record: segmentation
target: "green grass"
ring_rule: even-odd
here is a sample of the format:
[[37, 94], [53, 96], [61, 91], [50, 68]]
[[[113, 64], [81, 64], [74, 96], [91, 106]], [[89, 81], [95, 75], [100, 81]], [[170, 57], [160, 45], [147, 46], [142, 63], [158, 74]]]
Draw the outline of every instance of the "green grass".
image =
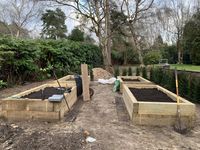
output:
[[200, 72], [200, 66], [193, 65], [183, 64], [170, 64], [170, 69], [175, 69], [176, 66], [177, 68], [177, 70], [181, 70], [192, 71], [196, 71]]

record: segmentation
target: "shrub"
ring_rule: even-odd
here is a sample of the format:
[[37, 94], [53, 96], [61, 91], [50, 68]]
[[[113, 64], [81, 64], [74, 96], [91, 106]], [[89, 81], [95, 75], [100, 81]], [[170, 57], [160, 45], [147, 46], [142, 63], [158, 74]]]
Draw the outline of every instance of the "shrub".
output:
[[117, 79], [117, 75], [118, 77], [120, 73], [119, 69], [119, 66], [115, 66], [117, 67], [114, 67], [114, 75]]
[[147, 78], [147, 71], [146, 67], [142, 67], [142, 76], [143, 78]]
[[179, 73], [178, 76], [179, 90], [180, 95], [184, 97], [187, 97], [188, 99], [189, 95], [189, 83], [188, 76], [184, 73]]
[[137, 66], [136, 71], [136, 76], [140, 76], [140, 71], [141, 71], [139, 66], [138, 68]]
[[94, 81], [94, 77], [92, 69], [90, 69], [90, 80], [93, 81]]
[[195, 98], [195, 89], [194, 91], [197, 81], [198, 80], [190, 75], [189, 80], [189, 90], [190, 88], [189, 93], [189, 97], [191, 100]]
[[128, 53], [127, 58], [127, 63], [130, 64], [139, 64], [140, 62], [139, 61], [139, 57], [137, 52], [135, 51], [137, 50], [132, 50], [132, 48], [129, 48], [127, 51], [127, 55]]
[[128, 69], [128, 76], [132, 76], [132, 68], [130, 66]]
[[[193, 101], [198, 102], [199, 104], [200, 100], [200, 78], [197, 78], [195, 83], [194, 90], [194, 94]], [[191, 88], [191, 90], [192, 90], [192, 89]]]
[[114, 64], [118, 64], [119, 65], [123, 64], [123, 60], [124, 62], [123, 57], [123, 53], [115, 50], [112, 50], [111, 55], [112, 61]]
[[7, 85], [7, 83], [2, 80], [0, 80], [0, 89], [3, 88], [5, 88]]
[[158, 84], [161, 84], [162, 79], [163, 75], [162, 69], [160, 68], [155, 68], [154, 70], [153, 81]]
[[192, 77], [188, 80], [190, 80], [189, 85], [189, 99], [195, 102], [200, 103], [200, 78], [198, 77]]
[[176, 57], [178, 57], [177, 54], [177, 49], [175, 45], [166, 46], [168, 45], [164, 46], [161, 50], [161, 53], [163, 58], [168, 59], [168, 63], [170, 64], [174, 64], [177, 63], [178, 58]]
[[[37, 40], [17, 39], [6, 37], [0, 37], [0, 59], [1, 59], [0, 68], [1, 73], [0, 78], [4, 80], [10, 84], [18, 82], [28, 81], [35, 80], [42, 80], [48, 78], [52, 76], [52, 71], [51, 66], [55, 67], [57, 76], [59, 77], [69, 73], [80, 73], [80, 67], [81, 63], [86, 63], [90, 66], [97, 67], [102, 65], [102, 54], [99, 48], [95, 45], [90, 44], [82, 42], [76, 42], [68, 40]], [[3, 61], [1, 58], [4, 58]]]
[[173, 91], [171, 92], [176, 92], [176, 88], [175, 85], [176, 87], [175, 82], [175, 74], [173, 70], [172, 71], [170, 70], [163, 70], [162, 87], [163, 86], [169, 90]]
[[126, 76], [127, 74], [127, 70], [128, 69], [124, 68], [122, 70], [122, 76]]
[[144, 63], [145, 65], [154, 64], [158, 64], [160, 59], [161, 59], [161, 55], [160, 52], [156, 51], [149, 51], [146, 55], [145, 53], [144, 59]]
[[151, 67], [150, 69], [150, 73], [149, 80], [152, 81], [153, 81], [154, 70], [155, 69]]
[[[200, 94], [200, 78], [187, 73], [181, 72], [180, 71], [178, 75], [179, 85], [179, 95], [188, 99], [194, 102], [198, 102], [199, 104]], [[166, 70], [159, 68], [151, 68], [150, 73], [150, 80], [162, 86], [175, 93], [176, 93], [175, 77], [175, 73], [174, 70]]]

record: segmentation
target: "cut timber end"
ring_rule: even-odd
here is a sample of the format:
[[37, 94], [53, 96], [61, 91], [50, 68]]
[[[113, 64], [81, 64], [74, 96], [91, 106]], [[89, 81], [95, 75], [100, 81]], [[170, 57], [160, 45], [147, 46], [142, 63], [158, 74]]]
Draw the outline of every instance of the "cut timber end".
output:
[[81, 64], [82, 79], [83, 91], [83, 100], [86, 101], [90, 100], [89, 88], [89, 84], [88, 71], [88, 65], [86, 64]]

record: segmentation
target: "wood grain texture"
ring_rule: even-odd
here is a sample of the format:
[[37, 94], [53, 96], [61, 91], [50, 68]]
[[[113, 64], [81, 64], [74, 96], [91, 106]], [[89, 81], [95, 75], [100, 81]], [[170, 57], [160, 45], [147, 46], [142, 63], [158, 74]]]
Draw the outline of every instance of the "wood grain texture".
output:
[[90, 100], [89, 87], [89, 81], [90, 83], [88, 76], [88, 65], [86, 64], [81, 64], [81, 68], [82, 78], [83, 92], [83, 100], [85, 101], [89, 101]]

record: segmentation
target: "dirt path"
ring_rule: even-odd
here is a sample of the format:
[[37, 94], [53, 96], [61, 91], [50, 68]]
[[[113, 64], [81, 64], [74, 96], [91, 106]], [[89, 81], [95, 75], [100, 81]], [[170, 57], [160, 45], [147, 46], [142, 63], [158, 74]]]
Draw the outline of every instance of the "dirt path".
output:
[[[197, 110], [198, 118], [196, 126], [191, 132], [185, 135], [181, 135], [177, 133], [170, 127], [155, 127], [139, 126], [133, 125], [130, 121], [120, 94], [112, 92], [112, 86], [106, 85], [94, 84], [92, 87], [95, 92], [93, 99], [89, 102], [78, 101], [71, 112], [66, 117], [63, 121], [57, 123], [39, 122], [35, 121], [17, 122], [14, 123], [1, 121], [0, 128], [0, 149], [30, 150], [34, 149], [46, 150], [50, 149], [55, 150], [77, 150], [81, 149], [94, 150], [143, 150], [147, 149], [151, 150], [166, 149], [174, 149], [187, 150], [191, 149], [198, 150], [200, 149], [200, 122], [199, 118], [200, 110], [200, 106], [197, 104]], [[85, 143], [84, 141], [83, 130], [87, 130], [92, 137], [96, 138], [97, 141], [93, 143]]]

